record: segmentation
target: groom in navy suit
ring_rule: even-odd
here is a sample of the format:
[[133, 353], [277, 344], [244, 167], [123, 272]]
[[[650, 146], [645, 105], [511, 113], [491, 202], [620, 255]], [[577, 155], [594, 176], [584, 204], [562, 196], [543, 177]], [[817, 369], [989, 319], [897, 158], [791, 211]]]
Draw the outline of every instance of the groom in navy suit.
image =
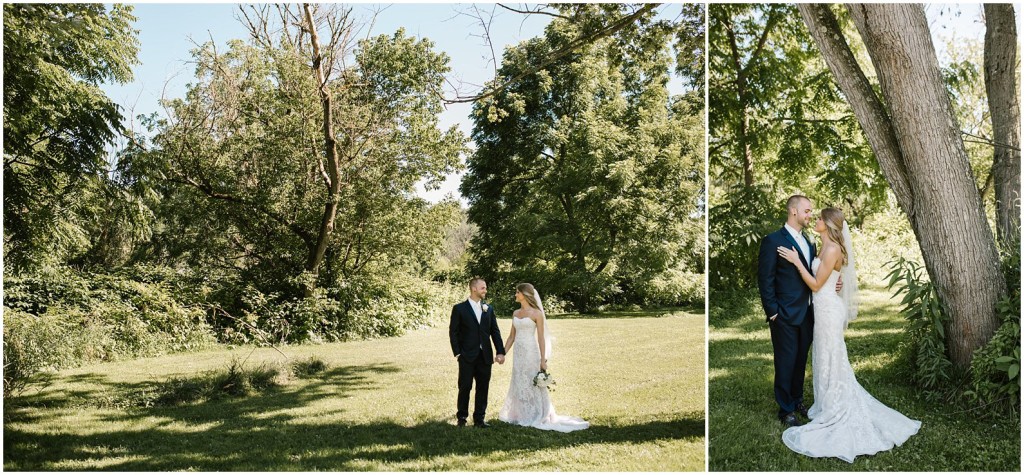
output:
[[492, 366], [495, 361], [503, 365], [505, 352], [499, 327], [494, 314], [493, 308], [482, 302], [487, 292], [486, 282], [481, 278], [475, 278], [470, 281], [470, 299], [453, 306], [449, 329], [451, 348], [459, 363], [457, 413], [458, 427], [465, 427], [467, 418], [470, 395], [474, 380], [477, 386], [473, 414], [474, 425], [479, 428], [485, 428], [490, 426], [484, 421]]
[[804, 227], [813, 227], [812, 203], [806, 196], [794, 195], [787, 202], [788, 218], [783, 228], [766, 236], [761, 241], [758, 264], [758, 283], [762, 305], [769, 325], [774, 353], [774, 387], [775, 399], [779, 406], [778, 416], [781, 422], [788, 426], [803, 425], [795, 414], [800, 413], [806, 420], [807, 410], [803, 403], [803, 391], [806, 363], [813, 335], [814, 315], [810, 289], [803, 281], [796, 267], [786, 260], [779, 258], [777, 248], [781, 246], [798, 250], [802, 264], [810, 271], [815, 254], [815, 247], [803, 232]]

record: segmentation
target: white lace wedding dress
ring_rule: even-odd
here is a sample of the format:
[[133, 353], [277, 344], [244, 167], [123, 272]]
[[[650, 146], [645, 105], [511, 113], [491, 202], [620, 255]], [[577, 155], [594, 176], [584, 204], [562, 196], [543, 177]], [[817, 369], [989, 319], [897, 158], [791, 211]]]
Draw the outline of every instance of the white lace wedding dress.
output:
[[[921, 422], [913, 420], [886, 406], [870, 395], [857, 381], [849, 361], [844, 336], [847, 312], [843, 300], [836, 294], [835, 287], [841, 273], [834, 271], [821, 289], [813, 295], [814, 321], [812, 359], [814, 405], [807, 411], [811, 422], [804, 425], [787, 429], [783, 434], [783, 442], [795, 452], [812, 457], [836, 457], [852, 463], [857, 455], [870, 455], [902, 444], [919, 430]], [[817, 274], [819, 259], [812, 263], [812, 270]]]
[[508, 393], [499, 414], [499, 419], [504, 422], [546, 430], [569, 432], [589, 428], [589, 423], [576, 417], [558, 415], [550, 401], [548, 388], [534, 386], [533, 381], [540, 368], [540, 352], [536, 333], [537, 327], [535, 322], [528, 318], [513, 317], [513, 325], [516, 331], [511, 379]]

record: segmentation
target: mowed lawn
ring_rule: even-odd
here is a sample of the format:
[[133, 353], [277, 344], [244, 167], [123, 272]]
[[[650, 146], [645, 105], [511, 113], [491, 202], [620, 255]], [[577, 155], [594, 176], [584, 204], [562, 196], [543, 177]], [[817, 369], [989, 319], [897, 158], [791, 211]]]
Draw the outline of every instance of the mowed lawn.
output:
[[[962, 410], [927, 401], [909, 382], [907, 363], [899, 357], [906, 319], [900, 315], [898, 302], [884, 289], [862, 287], [859, 317], [845, 333], [850, 359], [859, 383], [879, 401], [922, 423], [920, 431], [902, 446], [871, 456], [860, 456], [851, 465], [836, 458], [811, 458], [791, 452], [780, 440], [783, 428], [776, 418], [777, 407], [773, 395], [773, 358], [769, 332], [755, 292], [718, 303], [712, 295], [709, 359], [709, 469], [715, 471], [1018, 471], [1020, 467], [1020, 415], [994, 419], [978, 419]], [[813, 400], [811, 367], [808, 363], [805, 397], [809, 402]]]
[[[247, 367], [285, 359], [272, 349], [233, 348], [89, 366], [59, 373], [50, 386], [29, 392], [6, 405], [4, 428], [4, 470], [234, 471], [703, 471], [705, 466], [705, 387], [704, 316], [699, 309], [607, 313], [593, 317], [567, 315], [550, 318], [558, 340], [549, 369], [559, 383], [551, 396], [559, 413], [580, 416], [591, 422], [591, 429], [565, 434], [508, 425], [496, 419], [507, 390], [512, 360], [494, 366], [488, 413], [490, 429], [458, 428], [454, 425], [457, 364], [451, 355], [446, 327], [421, 330], [393, 339], [286, 347], [281, 350], [293, 361], [314, 355], [327, 363], [327, 371], [249, 396], [227, 397], [188, 404], [140, 406], [124, 403], [126, 394], [136, 394], [174, 378], [197, 378], [209, 371], [226, 369], [232, 359], [244, 360]], [[503, 337], [507, 335], [511, 319], [502, 318]]]

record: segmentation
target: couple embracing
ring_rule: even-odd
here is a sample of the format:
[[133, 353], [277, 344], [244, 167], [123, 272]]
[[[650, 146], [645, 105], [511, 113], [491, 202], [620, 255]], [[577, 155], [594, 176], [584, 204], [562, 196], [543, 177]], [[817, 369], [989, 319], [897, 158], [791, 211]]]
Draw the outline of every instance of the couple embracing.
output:
[[[813, 457], [836, 457], [852, 463], [856, 456], [873, 454], [900, 445], [919, 430], [921, 423], [911, 419], [877, 401], [857, 381], [847, 355], [844, 332], [857, 313], [857, 275], [849, 228], [840, 209], [826, 207], [815, 220], [811, 201], [803, 195], [794, 195], [787, 202], [788, 218], [783, 228], [765, 237], [761, 243], [758, 266], [758, 281], [762, 304], [770, 330], [774, 354], [774, 389], [779, 419], [787, 428], [783, 433], [783, 441], [792, 451]], [[813, 340], [812, 377], [814, 402], [809, 409], [803, 403], [804, 373]], [[803, 232], [809, 226], [820, 236], [822, 245], [819, 254]]]
[[485, 428], [490, 426], [485, 420], [492, 366], [494, 362], [504, 364], [506, 352], [516, 349], [508, 393], [498, 418], [507, 423], [563, 432], [569, 432], [589, 427], [589, 423], [576, 417], [559, 416], [551, 402], [546, 384], [535, 383], [540, 372], [546, 374], [548, 358], [551, 354], [552, 340], [539, 294], [530, 283], [519, 284], [516, 288], [515, 301], [521, 305], [512, 315], [512, 326], [508, 339], [503, 344], [501, 333], [493, 308], [482, 302], [487, 293], [487, 284], [482, 278], [474, 278], [469, 283], [470, 297], [453, 307], [449, 328], [451, 348], [459, 364], [458, 381], [457, 424], [460, 428], [466, 425], [469, 414], [469, 401], [474, 381], [476, 386], [473, 420], [475, 427]]

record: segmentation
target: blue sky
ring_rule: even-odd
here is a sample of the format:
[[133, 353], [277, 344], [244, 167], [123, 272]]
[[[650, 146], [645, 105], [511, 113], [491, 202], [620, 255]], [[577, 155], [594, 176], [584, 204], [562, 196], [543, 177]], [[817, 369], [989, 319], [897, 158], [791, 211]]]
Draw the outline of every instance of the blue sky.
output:
[[[158, 104], [161, 95], [171, 98], [182, 97], [187, 83], [194, 81], [194, 68], [190, 63], [190, 49], [211, 39], [221, 46], [231, 39], [248, 37], [242, 23], [237, 20], [238, 4], [136, 4], [133, 13], [138, 18], [134, 26], [139, 32], [141, 65], [134, 68], [135, 81], [124, 85], [103, 85], [109, 97], [124, 108], [126, 118], [163, 111]], [[356, 16], [369, 20], [376, 9], [384, 9], [377, 14], [371, 34], [389, 34], [403, 26], [410, 35], [431, 38], [437, 49], [450, 55], [452, 68], [451, 81], [464, 83], [463, 96], [476, 91], [477, 87], [493, 77], [494, 67], [490, 61], [491, 51], [479, 36], [483, 31], [476, 18], [466, 15], [473, 8], [472, 4], [365, 4], [350, 4]], [[550, 18], [542, 15], [522, 15], [504, 10], [492, 4], [475, 4], [486, 18], [493, 12], [495, 16], [491, 26], [491, 36], [499, 61], [504, 47], [541, 35]], [[449, 105], [440, 119], [444, 128], [456, 123], [467, 136], [471, 133], [470, 104]], [[448, 194], [459, 197], [457, 189], [462, 175], [451, 175], [439, 190], [428, 192], [420, 188], [418, 194], [435, 203]], [[662, 15], [674, 17], [678, 12], [678, 6], [664, 5], [658, 8]], [[676, 78], [669, 87], [674, 92], [682, 91], [682, 82]], [[142, 131], [138, 121], [131, 121], [133, 130]], [[514, 8], [522, 8], [522, 4], [510, 3]]]

